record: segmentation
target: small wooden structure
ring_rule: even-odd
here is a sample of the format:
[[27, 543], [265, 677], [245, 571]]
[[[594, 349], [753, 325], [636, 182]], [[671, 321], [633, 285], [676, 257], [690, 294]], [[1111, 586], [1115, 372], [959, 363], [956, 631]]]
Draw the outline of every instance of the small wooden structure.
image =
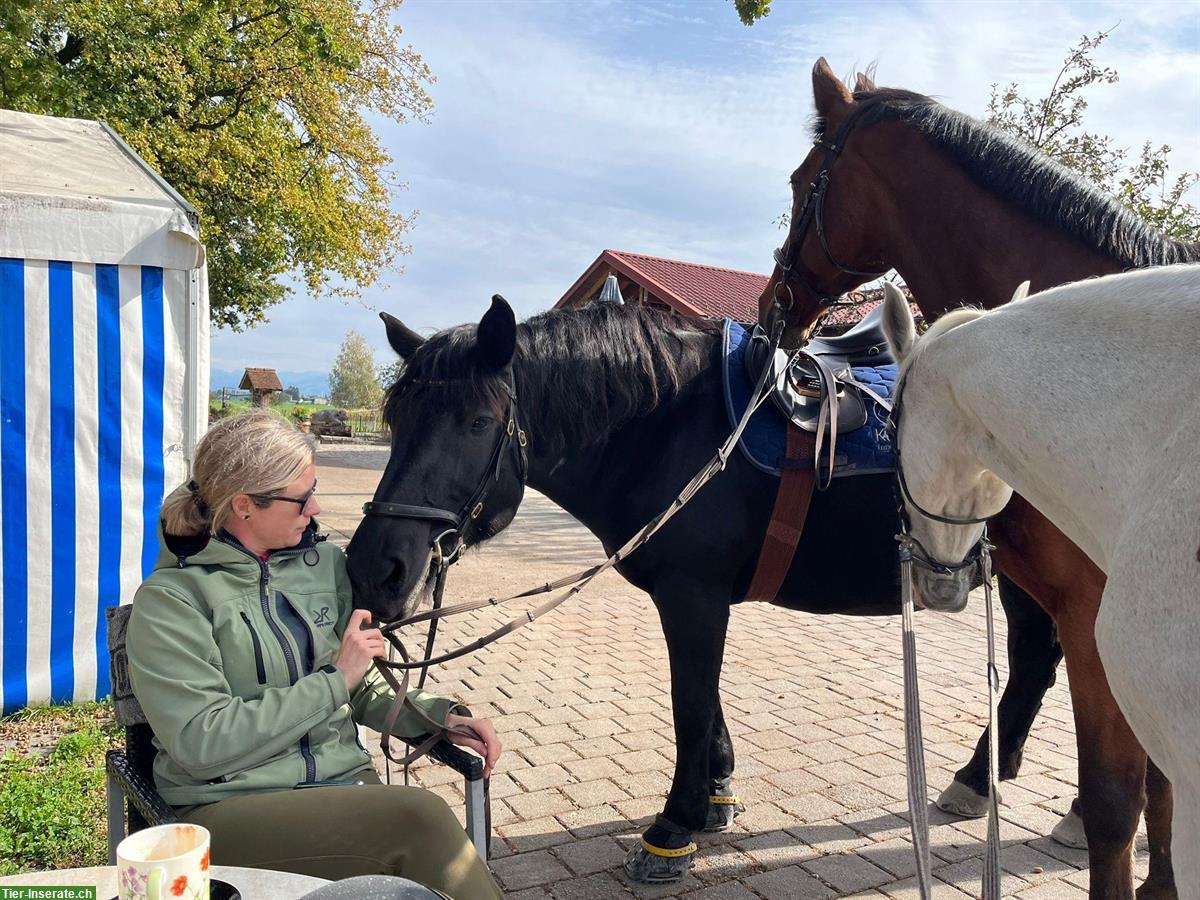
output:
[[247, 367], [238, 388], [244, 390], [250, 390], [252, 399], [253, 407], [268, 408], [272, 405], [272, 393], [284, 390], [275, 370], [270, 368], [251, 368]]

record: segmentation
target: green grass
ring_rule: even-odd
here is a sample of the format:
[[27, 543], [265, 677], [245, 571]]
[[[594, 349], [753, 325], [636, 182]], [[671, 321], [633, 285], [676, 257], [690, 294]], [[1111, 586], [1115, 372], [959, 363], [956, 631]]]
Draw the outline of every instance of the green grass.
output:
[[7, 752], [0, 756], [0, 876], [33, 870], [99, 865], [107, 863], [104, 751], [123, 742], [123, 730], [113, 722], [111, 703], [103, 702], [23, 710], [0, 721], [0, 736], [22, 743], [32, 734], [57, 738], [49, 755]]

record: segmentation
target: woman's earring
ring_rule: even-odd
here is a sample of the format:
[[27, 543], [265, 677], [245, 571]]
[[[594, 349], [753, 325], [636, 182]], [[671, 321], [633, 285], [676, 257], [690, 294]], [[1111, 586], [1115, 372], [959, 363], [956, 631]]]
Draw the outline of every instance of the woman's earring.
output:
[[244, 520], [249, 520], [250, 516], [249, 514], [246, 514], [242, 516]]

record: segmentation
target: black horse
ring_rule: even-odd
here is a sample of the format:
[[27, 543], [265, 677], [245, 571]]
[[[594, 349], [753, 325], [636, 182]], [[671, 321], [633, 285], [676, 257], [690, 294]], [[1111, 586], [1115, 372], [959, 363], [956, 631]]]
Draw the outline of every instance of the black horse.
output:
[[[357, 601], [384, 621], [411, 614], [431, 576], [431, 547], [446, 530], [460, 525], [467, 545], [495, 536], [513, 519], [527, 482], [576, 517], [612, 552], [663, 509], [727, 438], [730, 430], [723, 398], [720, 329], [715, 323], [680, 319], [638, 306], [594, 304], [578, 311], [550, 311], [518, 326], [507, 303], [497, 297], [478, 326], [461, 325], [424, 340], [384, 313], [389, 342], [407, 365], [385, 400], [385, 416], [394, 434], [390, 458], [371, 507], [349, 546], [349, 570]], [[648, 882], [682, 878], [692, 854], [668, 852], [691, 846], [693, 832], [727, 827], [734, 807], [709, 798], [729, 797], [735, 757], [720, 705], [719, 681], [731, 604], [740, 602], [752, 578], [778, 482], [734, 454], [723, 471], [654, 537], [618, 567], [623, 578], [652, 595], [669, 651], [677, 755], [673, 782], [664, 808], [626, 864], [631, 876]], [[897, 517], [889, 474], [839, 478], [813, 499], [804, 532], [777, 603], [811, 613], [898, 614]], [[1027, 597], [1010, 591], [1008, 597], [1010, 674], [1001, 708], [1001, 768], [1014, 775], [1030, 725], [1060, 656], [1048, 619]], [[971, 761], [957, 777], [963, 784], [986, 785], [986, 742], [982, 738]]]

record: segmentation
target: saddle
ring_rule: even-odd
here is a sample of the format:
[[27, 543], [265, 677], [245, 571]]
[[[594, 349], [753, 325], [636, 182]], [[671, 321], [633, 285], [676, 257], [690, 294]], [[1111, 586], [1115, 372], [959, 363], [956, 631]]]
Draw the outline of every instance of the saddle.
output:
[[760, 326], [754, 329], [745, 357], [746, 373], [754, 380], [764, 365], [771, 365], [772, 403], [787, 420], [802, 430], [814, 434], [816, 446], [814, 465], [820, 469], [822, 447], [828, 442], [828, 464], [826, 477], [818, 483], [826, 488], [833, 474], [837, 436], [860, 429], [868, 420], [867, 393], [887, 408], [891, 404], [853, 377], [854, 367], [877, 367], [893, 362], [882, 329], [882, 309], [880, 305], [844, 335], [814, 338], [798, 351], [777, 350], [768, 361], [769, 339]]

